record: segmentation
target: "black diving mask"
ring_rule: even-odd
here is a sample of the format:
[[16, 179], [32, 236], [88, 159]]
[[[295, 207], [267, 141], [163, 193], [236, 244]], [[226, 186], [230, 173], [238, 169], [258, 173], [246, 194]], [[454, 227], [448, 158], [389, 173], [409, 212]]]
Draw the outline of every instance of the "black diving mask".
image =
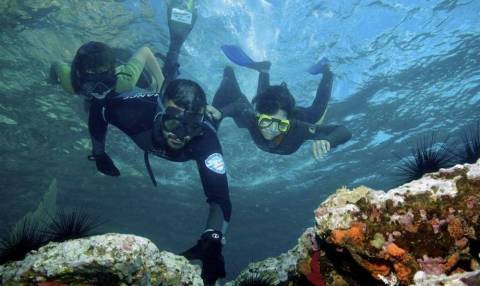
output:
[[110, 91], [114, 89], [117, 80], [114, 72], [109, 70], [99, 73], [85, 73], [82, 77], [83, 84], [81, 85], [81, 89], [88, 95], [90, 95], [100, 99], [105, 97]]
[[168, 107], [163, 114], [161, 114], [159, 119], [160, 126], [163, 131], [171, 133], [175, 135], [178, 139], [183, 140], [187, 137], [192, 138], [203, 134], [203, 127], [202, 125], [204, 117], [204, 113], [196, 113], [185, 111], [180, 110], [177, 108], [172, 107]]

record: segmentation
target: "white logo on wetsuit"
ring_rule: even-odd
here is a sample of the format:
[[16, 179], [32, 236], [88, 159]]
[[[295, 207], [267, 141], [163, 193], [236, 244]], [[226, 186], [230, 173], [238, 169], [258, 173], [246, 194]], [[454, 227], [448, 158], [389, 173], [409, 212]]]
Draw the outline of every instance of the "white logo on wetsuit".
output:
[[190, 25], [192, 22], [192, 13], [191, 13], [187, 11], [176, 8], [174, 8], [172, 9], [171, 20], [182, 23]]
[[215, 153], [208, 156], [209, 157], [205, 160], [205, 164], [207, 168], [216, 173], [221, 174], [225, 174], [225, 166], [224, 162], [223, 157], [220, 153]]
[[131, 95], [127, 95], [121, 98], [124, 100], [135, 98], [153, 97], [158, 96], [159, 96], [159, 93], [157, 92], [136, 92]]

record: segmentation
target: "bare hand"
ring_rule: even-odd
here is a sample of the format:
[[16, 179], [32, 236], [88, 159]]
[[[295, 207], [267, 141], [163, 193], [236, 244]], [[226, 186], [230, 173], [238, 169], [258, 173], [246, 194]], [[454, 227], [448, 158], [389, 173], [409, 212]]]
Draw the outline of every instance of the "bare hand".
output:
[[210, 105], [207, 105], [206, 110], [207, 115], [216, 120], [220, 120], [222, 118], [222, 114], [219, 110], [214, 107]]
[[319, 160], [324, 157], [325, 154], [330, 151], [330, 145], [329, 141], [325, 140], [314, 140], [312, 144], [312, 149], [314, 157], [317, 160]]

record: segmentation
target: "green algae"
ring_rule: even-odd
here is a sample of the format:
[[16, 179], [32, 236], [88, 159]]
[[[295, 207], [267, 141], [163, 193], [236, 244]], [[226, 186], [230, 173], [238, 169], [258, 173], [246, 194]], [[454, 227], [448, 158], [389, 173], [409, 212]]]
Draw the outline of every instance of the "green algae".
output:
[[385, 240], [384, 236], [380, 233], [375, 233], [373, 240], [370, 241], [370, 245], [371, 245], [377, 249], [382, 249], [383, 245], [385, 244]]

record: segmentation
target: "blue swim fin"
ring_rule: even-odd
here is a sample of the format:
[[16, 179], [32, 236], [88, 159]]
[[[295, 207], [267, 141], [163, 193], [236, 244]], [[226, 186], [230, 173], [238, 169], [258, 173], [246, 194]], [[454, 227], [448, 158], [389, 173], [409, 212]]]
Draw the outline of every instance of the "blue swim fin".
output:
[[325, 57], [322, 58], [322, 59], [315, 64], [309, 67], [310, 68], [306, 71], [309, 73], [313, 75], [316, 75], [322, 73], [322, 74], [327, 71], [329, 70], [330, 64], [329, 60]]
[[256, 62], [249, 57], [239, 46], [233, 45], [222, 45], [221, 48], [224, 54], [234, 63], [238, 65], [254, 69], [258, 71], [268, 71], [271, 65], [269, 61]]

